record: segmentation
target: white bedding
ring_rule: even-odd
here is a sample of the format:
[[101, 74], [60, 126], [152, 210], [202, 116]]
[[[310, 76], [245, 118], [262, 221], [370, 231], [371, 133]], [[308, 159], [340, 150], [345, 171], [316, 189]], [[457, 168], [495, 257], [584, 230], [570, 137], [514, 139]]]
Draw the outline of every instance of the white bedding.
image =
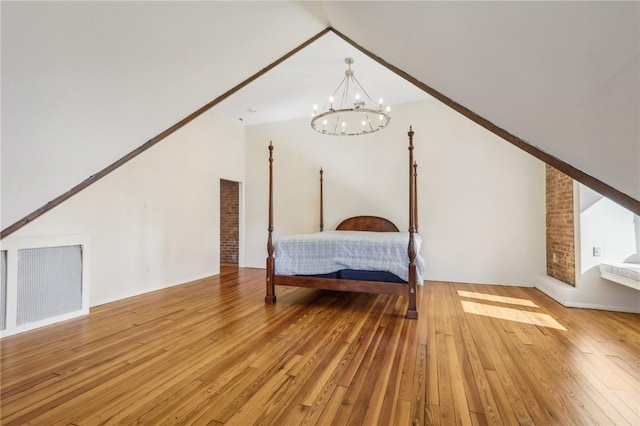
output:
[[635, 289], [640, 291], [640, 264], [634, 263], [600, 263], [600, 273], [601, 277]]
[[[409, 232], [377, 232], [355, 231], [327, 231], [310, 234], [294, 235], [281, 238], [275, 243], [275, 275], [313, 275], [330, 273], [345, 269], [372, 271], [384, 271], [389, 272], [399, 277], [404, 281], [408, 281], [408, 257], [407, 250], [409, 239]], [[416, 258], [418, 283], [422, 284], [424, 272], [424, 260], [419, 254], [422, 240], [419, 234], [414, 234], [415, 247], [418, 254]]]
[[628, 278], [629, 279], [637, 281], [640, 281], [640, 264], [623, 263], [622, 262], [618, 263], [600, 263], [600, 269], [602, 272], [606, 272]]

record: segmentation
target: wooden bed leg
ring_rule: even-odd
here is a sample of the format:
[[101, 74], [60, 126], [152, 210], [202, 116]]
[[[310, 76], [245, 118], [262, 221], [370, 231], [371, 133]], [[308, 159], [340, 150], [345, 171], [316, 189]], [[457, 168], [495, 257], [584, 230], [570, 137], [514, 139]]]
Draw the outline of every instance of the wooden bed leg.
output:
[[265, 304], [272, 304], [276, 303], [275, 287], [273, 283], [274, 267], [274, 260], [273, 256], [268, 256], [266, 263], [267, 268], [266, 275], [266, 289]]
[[417, 302], [416, 304], [417, 298], [417, 289], [414, 281], [415, 284], [409, 285], [409, 293], [408, 295], [409, 299], [408, 310], [407, 308], [406, 318], [411, 319], [418, 319]]
[[408, 307], [407, 311], [406, 318], [411, 319], [418, 319], [417, 302], [417, 266], [414, 260], [409, 266], [408, 294]]

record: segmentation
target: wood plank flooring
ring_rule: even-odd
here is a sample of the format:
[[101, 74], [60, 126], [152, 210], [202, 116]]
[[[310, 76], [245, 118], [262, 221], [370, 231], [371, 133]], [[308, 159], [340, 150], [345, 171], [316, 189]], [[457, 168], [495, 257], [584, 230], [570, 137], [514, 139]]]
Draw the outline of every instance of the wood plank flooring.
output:
[[490, 425], [640, 425], [640, 315], [565, 308], [535, 289], [429, 282], [418, 293], [419, 321], [405, 319], [406, 298], [396, 296], [343, 293], [277, 286], [278, 304], [264, 305], [264, 270], [224, 268], [222, 275], [93, 308], [89, 316], [0, 340], [0, 419], [2, 425], [194, 424], [211, 425]]

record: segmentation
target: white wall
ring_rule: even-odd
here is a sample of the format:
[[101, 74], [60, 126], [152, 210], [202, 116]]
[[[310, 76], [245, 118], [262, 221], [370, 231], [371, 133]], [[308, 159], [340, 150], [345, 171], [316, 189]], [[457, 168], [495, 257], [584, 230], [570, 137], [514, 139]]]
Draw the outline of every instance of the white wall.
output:
[[244, 181], [244, 128], [239, 124], [210, 111], [139, 156], [7, 238], [2, 243], [27, 236], [66, 235], [81, 234], [89, 236], [91, 255], [90, 274], [91, 290], [90, 302], [92, 306], [182, 283], [219, 273], [219, 178]]
[[[580, 245], [581, 273], [584, 274], [594, 267], [598, 269], [601, 261], [605, 261], [617, 263], [623, 262], [637, 253], [635, 237], [634, 214], [605, 197], [601, 199], [580, 213]], [[594, 192], [580, 184], [580, 198]], [[602, 256], [594, 256], [593, 247], [600, 247]]]
[[544, 167], [541, 163], [434, 100], [394, 106], [391, 124], [384, 131], [360, 137], [334, 137], [317, 134], [310, 128], [308, 119], [247, 127], [246, 135], [246, 266], [263, 267], [266, 256], [268, 189], [268, 144], [271, 139], [274, 144], [274, 215], [275, 237], [292, 233], [311, 232], [318, 230], [319, 210], [318, 170], [322, 166], [325, 171], [325, 229], [333, 229], [344, 218], [357, 215], [377, 215], [389, 218], [401, 229], [408, 229], [408, 129], [411, 124], [415, 132], [415, 157], [419, 165], [419, 227], [424, 240], [422, 253], [426, 261], [426, 280], [434, 280], [532, 286], [535, 278], [545, 270]]

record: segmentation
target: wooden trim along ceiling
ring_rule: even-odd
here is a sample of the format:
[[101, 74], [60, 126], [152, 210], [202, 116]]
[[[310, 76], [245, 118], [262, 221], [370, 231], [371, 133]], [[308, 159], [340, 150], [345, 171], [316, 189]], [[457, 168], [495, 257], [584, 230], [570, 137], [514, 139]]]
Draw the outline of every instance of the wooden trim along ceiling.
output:
[[459, 113], [512, 144], [558, 170], [635, 213], [640, 215], [640, 202], [632, 197], [585, 173], [571, 165], [535, 147], [529, 143], [494, 124], [424, 83], [386, 61], [358, 44], [340, 32], [332, 28], [328, 27], [287, 53], [283, 56], [186, 117], [118, 160], [33, 212], [4, 229], [0, 233], [1, 240], [73, 196], [161, 141], [239, 90], [260, 77], [299, 51], [305, 48], [330, 31], [369, 57]]

